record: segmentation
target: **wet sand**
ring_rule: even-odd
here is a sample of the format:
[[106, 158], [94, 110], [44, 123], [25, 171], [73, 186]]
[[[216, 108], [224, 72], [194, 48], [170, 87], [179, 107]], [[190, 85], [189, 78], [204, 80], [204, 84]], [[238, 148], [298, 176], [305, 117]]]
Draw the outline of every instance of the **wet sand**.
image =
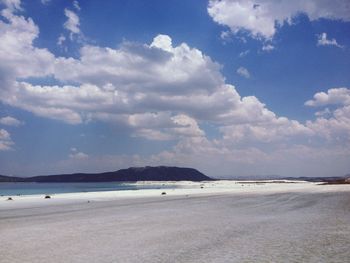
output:
[[28, 203], [24, 206], [15, 205], [15, 201], [0, 207], [0, 262], [172, 262], [347, 262], [350, 257], [350, 186], [320, 186], [311, 184], [301, 187], [292, 184], [279, 187], [275, 185], [255, 186], [240, 186], [246, 190], [213, 190], [201, 192], [181, 191], [177, 194], [160, 195], [156, 193], [135, 197], [127, 195], [123, 197], [99, 199], [89, 197], [90, 202], [83, 198], [77, 199], [67, 198], [56, 203], [54, 199]]

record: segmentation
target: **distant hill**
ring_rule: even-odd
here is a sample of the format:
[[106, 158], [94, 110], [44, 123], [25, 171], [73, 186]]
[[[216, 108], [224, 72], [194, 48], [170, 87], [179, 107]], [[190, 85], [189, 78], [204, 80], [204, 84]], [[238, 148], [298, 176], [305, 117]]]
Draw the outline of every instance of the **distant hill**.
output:
[[342, 177], [299, 177], [295, 178], [291, 177], [284, 178], [284, 179], [289, 180], [299, 180], [313, 182], [321, 182], [327, 184], [350, 184], [350, 174], [349, 174]]
[[326, 184], [350, 184], [350, 174], [347, 175], [341, 178], [337, 178], [332, 180], [327, 180], [323, 182]]
[[220, 178], [220, 179], [225, 180], [249, 181], [253, 181], [272, 180], [281, 180], [302, 181], [314, 182], [327, 183], [340, 183], [344, 181], [344, 183], [350, 183], [350, 174], [344, 176], [324, 177], [306, 177], [308, 176], [302, 177], [282, 177], [278, 175], [258, 175], [240, 176]]
[[147, 166], [145, 167], [133, 167], [112, 172], [96, 173], [84, 173], [64, 174], [41, 176], [27, 177], [29, 178], [20, 177], [0, 176], [0, 182], [109, 182], [116, 181], [123, 182], [130, 181], [128, 182], [141, 181], [202, 181], [213, 180], [213, 179], [192, 168], [171, 167], [163, 166], [153, 167]]

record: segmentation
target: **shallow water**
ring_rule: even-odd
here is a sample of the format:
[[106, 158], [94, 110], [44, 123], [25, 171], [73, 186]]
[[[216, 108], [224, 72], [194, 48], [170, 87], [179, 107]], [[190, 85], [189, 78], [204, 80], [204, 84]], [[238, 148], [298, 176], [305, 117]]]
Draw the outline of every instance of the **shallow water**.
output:
[[23, 182], [19, 183], [0, 183], [0, 195], [23, 195], [46, 194], [68, 193], [85, 192], [108, 191], [114, 191], [148, 189], [165, 189], [172, 188], [176, 187], [163, 184], [142, 185], [133, 183], [107, 182], [76, 183], [32, 183]]

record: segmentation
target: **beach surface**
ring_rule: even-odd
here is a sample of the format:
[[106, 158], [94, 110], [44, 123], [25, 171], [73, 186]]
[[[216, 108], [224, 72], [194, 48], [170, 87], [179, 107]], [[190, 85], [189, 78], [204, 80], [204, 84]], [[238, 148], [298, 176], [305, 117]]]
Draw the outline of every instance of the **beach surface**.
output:
[[230, 181], [193, 183], [187, 182], [167, 182], [184, 188], [145, 190], [77, 193], [52, 195], [50, 199], [44, 199], [44, 195], [22, 196], [13, 196], [13, 201], [7, 201], [7, 196], [0, 197], [0, 262], [157, 262], [348, 262], [350, 255], [350, 185], [320, 185], [304, 182], [276, 183], [272, 182], [258, 183], [245, 183]]

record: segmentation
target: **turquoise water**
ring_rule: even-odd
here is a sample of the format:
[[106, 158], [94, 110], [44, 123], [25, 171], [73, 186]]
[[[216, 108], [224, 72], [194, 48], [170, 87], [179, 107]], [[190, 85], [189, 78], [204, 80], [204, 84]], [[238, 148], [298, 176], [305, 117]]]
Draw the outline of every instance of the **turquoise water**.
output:
[[0, 183], [0, 195], [4, 196], [13, 195], [23, 195], [44, 194], [67, 193], [85, 192], [108, 191], [136, 190], [143, 189], [165, 189], [174, 188], [174, 186], [165, 185], [161, 184], [155, 185], [141, 185], [133, 183], [106, 182], [94, 182], [92, 183]]

